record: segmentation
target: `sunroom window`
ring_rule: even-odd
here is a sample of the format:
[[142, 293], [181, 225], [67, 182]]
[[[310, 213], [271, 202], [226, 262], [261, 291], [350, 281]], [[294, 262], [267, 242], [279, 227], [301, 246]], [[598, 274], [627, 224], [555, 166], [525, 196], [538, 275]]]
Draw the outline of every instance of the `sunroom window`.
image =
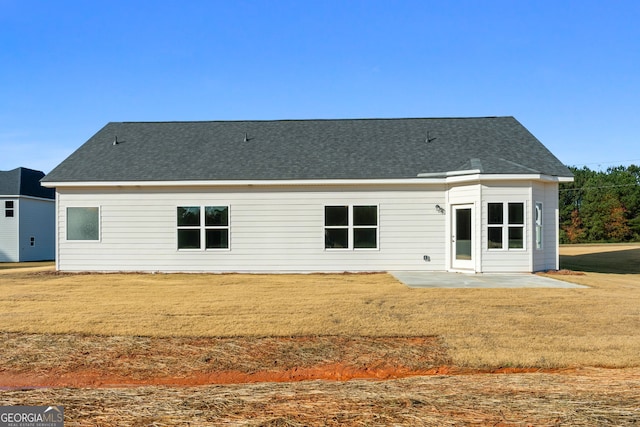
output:
[[501, 203], [487, 203], [487, 229], [488, 249], [524, 249], [524, 203], [520, 202], [515, 202]]

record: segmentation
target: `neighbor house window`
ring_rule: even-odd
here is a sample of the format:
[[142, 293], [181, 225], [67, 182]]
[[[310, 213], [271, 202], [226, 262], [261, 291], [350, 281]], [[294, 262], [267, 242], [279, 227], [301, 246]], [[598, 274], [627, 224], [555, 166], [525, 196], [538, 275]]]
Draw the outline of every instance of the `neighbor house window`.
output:
[[542, 249], [543, 245], [543, 235], [542, 231], [543, 223], [543, 218], [542, 214], [543, 210], [543, 206], [541, 202], [535, 202], [535, 239], [536, 249]]
[[14, 217], [14, 201], [5, 201], [5, 217]]
[[524, 203], [516, 202], [518, 203], [488, 203], [487, 208], [487, 227], [488, 249], [524, 249]]
[[378, 207], [374, 205], [343, 205], [341, 206], [325, 206], [325, 225], [324, 229], [326, 249], [378, 249]]
[[178, 249], [229, 249], [229, 206], [184, 206], [177, 208], [177, 225]]
[[67, 207], [67, 240], [96, 241], [100, 239], [99, 226], [99, 207]]

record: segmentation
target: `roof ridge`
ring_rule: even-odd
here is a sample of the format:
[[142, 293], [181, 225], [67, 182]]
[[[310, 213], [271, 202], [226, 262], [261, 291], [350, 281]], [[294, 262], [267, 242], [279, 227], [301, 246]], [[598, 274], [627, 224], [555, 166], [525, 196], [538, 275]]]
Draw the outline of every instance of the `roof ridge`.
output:
[[318, 118], [296, 119], [243, 119], [221, 120], [185, 120], [153, 121], [118, 121], [109, 123], [134, 124], [160, 124], [164, 123], [168, 124], [185, 123], [232, 123], [255, 122], [259, 123], [270, 122], [320, 122], [324, 121], [328, 122], [345, 121], [390, 121], [413, 120], [469, 120], [486, 119], [515, 118], [512, 116], [460, 116], [456, 117], [387, 117], [359, 118]]

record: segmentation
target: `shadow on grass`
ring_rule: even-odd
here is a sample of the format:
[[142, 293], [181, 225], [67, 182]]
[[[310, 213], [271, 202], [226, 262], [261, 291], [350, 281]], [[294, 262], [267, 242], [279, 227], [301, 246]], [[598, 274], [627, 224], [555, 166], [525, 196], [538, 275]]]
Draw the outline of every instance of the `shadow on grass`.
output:
[[617, 251], [594, 253], [579, 255], [560, 255], [560, 268], [577, 271], [618, 274], [640, 274], [640, 249], [622, 249]]
[[54, 261], [36, 261], [34, 262], [0, 262], [0, 270], [17, 269], [23, 268], [40, 267], [44, 267], [56, 265]]

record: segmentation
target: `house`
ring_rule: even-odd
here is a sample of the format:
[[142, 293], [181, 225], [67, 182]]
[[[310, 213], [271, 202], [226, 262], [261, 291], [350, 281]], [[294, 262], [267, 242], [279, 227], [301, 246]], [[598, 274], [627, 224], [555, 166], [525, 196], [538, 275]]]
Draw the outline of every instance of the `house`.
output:
[[13, 262], [53, 260], [55, 252], [55, 193], [53, 189], [45, 188], [40, 185], [40, 180], [46, 174], [36, 170], [20, 167], [9, 171], [0, 171], [0, 262]]
[[490, 272], [531, 272], [558, 268], [558, 183], [572, 181], [572, 173], [513, 117], [175, 122], [119, 122], [106, 125], [43, 179], [43, 185], [57, 188], [57, 269], [68, 271], [255, 272], [431, 271]]

